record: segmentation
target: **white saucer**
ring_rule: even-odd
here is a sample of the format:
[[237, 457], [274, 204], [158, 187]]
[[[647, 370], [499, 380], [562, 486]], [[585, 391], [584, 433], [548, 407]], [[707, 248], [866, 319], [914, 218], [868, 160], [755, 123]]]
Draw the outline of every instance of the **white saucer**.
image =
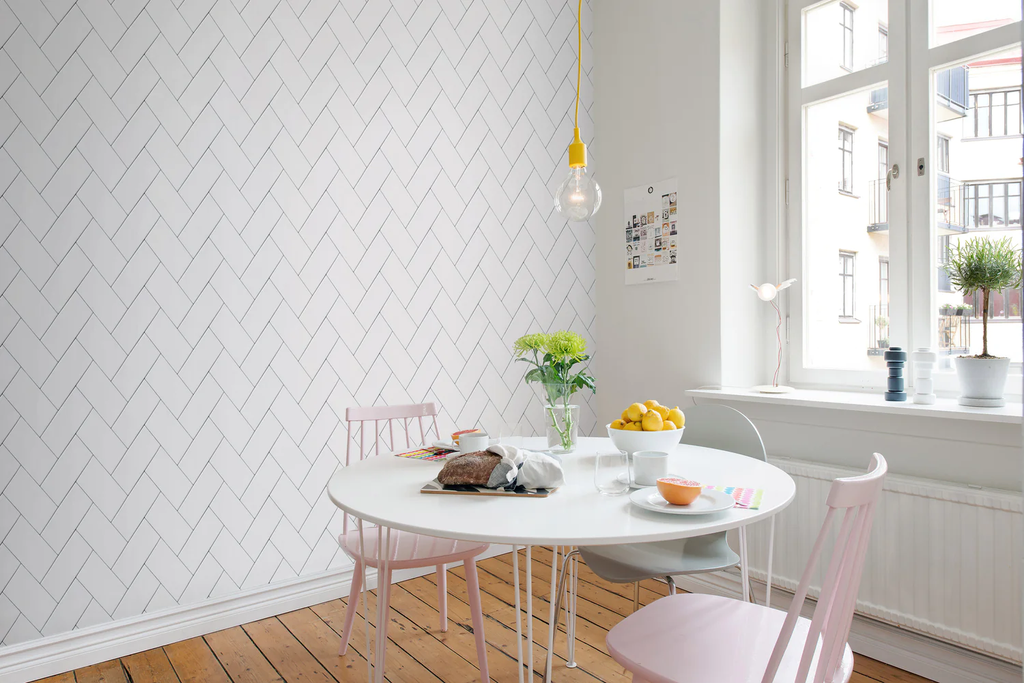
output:
[[[456, 451], [460, 450], [459, 446], [450, 441], [436, 441], [431, 444], [432, 447], [448, 449]], [[489, 446], [496, 445], [500, 440], [496, 438], [491, 438], [487, 441]]]
[[[634, 489], [651, 488], [651, 486], [638, 484], [634, 481], [629, 481], [629, 474], [624, 472], [618, 475], [617, 480], [620, 483], [627, 484], [630, 489]], [[683, 478], [682, 475], [671, 473], [663, 476], [670, 477]]]
[[704, 489], [699, 497], [689, 505], [683, 506], [673, 505], [667, 502], [658, 492], [656, 487], [645, 487], [633, 491], [629, 497], [632, 504], [644, 509], [663, 513], [681, 515], [692, 515], [709, 514], [734, 508], [735, 501], [731, 495], [712, 489]]

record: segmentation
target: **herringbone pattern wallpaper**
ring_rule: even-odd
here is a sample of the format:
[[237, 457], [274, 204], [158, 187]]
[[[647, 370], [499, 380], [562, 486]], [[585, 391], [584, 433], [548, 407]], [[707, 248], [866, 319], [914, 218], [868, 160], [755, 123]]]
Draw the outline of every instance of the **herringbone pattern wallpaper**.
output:
[[[575, 80], [575, 3], [551, 0], [0, 0], [0, 579], [0, 638], [7, 645], [324, 570], [343, 563], [334, 535], [341, 519], [322, 491], [344, 450], [343, 410], [349, 405], [437, 400], [443, 408], [442, 430], [481, 423], [494, 431], [538, 418], [539, 406], [510, 359], [510, 342], [524, 332], [567, 327], [587, 334], [595, 316], [591, 227], [564, 224], [551, 210], [552, 192], [564, 172]], [[591, 91], [585, 69], [581, 122], [589, 135]], [[587, 405], [585, 430], [595, 422]]]

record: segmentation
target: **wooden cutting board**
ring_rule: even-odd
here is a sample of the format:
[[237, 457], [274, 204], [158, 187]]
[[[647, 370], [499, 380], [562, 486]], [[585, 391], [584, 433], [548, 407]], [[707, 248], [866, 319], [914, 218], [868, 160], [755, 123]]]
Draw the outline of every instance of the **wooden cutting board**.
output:
[[545, 498], [558, 489], [527, 489], [523, 487], [508, 490], [504, 489], [496, 489], [471, 485], [444, 485], [435, 479], [421, 487], [421, 493], [484, 496], [508, 496], [524, 498]]

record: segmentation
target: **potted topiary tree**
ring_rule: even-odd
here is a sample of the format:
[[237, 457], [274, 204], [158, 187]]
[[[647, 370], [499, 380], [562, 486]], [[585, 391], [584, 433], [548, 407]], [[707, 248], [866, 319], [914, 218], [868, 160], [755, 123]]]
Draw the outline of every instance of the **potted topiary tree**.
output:
[[987, 333], [990, 294], [994, 290], [1020, 287], [1022, 279], [1022, 267], [1021, 254], [1008, 238], [994, 241], [979, 236], [952, 246], [945, 268], [950, 277], [951, 284], [965, 295], [972, 295], [980, 290], [982, 297], [983, 348], [981, 354], [974, 356], [959, 356], [955, 361], [961, 392], [959, 403], [963, 405], [987, 407], [996, 407], [1004, 405], [1003, 395], [1010, 359], [989, 354]]

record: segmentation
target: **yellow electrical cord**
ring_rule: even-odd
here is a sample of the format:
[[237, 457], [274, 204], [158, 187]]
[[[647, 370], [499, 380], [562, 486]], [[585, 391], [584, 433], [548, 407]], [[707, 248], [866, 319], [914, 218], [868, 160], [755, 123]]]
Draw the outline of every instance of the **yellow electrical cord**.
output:
[[581, 20], [583, 0], [579, 0], [577, 20], [578, 30], [578, 46], [577, 75], [576, 96], [574, 120], [574, 140], [569, 146], [569, 164], [571, 168], [581, 168], [587, 166], [586, 147], [580, 138], [579, 132], [578, 117], [580, 93], [582, 51], [582, 31]]
[[582, 53], [582, 30], [581, 26], [582, 12], [582, 0], [579, 0], [577, 20], [578, 28], [578, 60], [577, 79], [574, 127], [578, 129], [578, 114], [580, 95], [581, 67]]

